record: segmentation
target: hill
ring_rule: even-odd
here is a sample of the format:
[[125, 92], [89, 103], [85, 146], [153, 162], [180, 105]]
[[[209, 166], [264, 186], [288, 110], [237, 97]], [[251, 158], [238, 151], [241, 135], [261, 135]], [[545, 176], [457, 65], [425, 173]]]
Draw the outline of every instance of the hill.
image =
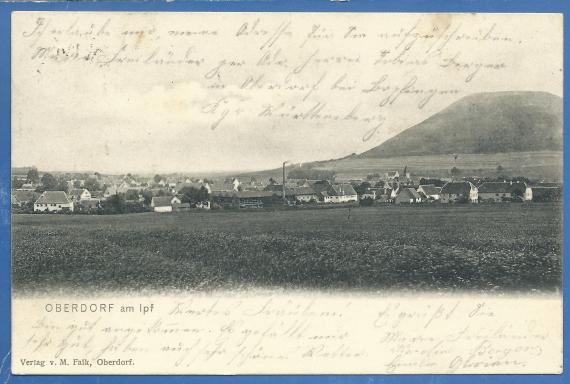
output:
[[562, 151], [562, 117], [563, 105], [560, 97], [545, 92], [496, 92], [494, 93], [479, 93], [464, 97], [443, 110], [420, 123], [404, 131], [376, 147], [358, 155], [358, 158], [384, 158], [404, 156], [435, 155], [460, 153], [465, 154], [478, 154], [537, 151]]

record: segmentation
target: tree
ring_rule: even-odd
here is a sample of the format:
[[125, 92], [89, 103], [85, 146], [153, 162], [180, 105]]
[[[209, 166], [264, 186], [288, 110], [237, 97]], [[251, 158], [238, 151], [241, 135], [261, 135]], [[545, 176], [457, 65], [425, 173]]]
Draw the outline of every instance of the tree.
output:
[[274, 185], [278, 183], [271, 177], [269, 180], [269, 185]]
[[12, 180], [12, 188], [15, 189], [21, 188], [24, 183], [24, 182], [20, 180], [16, 177], [15, 176]]
[[54, 176], [49, 173], [45, 173], [41, 178], [41, 182], [44, 190], [48, 190], [52, 191], [53, 190], [57, 190], [58, 185], [58, 181]]
[[120, 195], [112, 195], [106, 200], [102, 204], [103, 212], [109, 214], [124, 213], [126, 209], [126, 205], [124, 197]]
[[504, 169], [502, 165], [498, 165], [496, 169], [498, 173], [499, 172], [502, 172]]
[[28, 170], [27, 175], [26, 181], [29, 183], [38, 184], [40, 180], [39, 174], [37, 168], [33, 167], [32, 168]]
[[138, 200], [139, 195], [137, 190], [130, 189], [126, 191], [125, 196], [125, 200], [130, 201], [134, 201]]
[[371, 174], [368, 174], [367, 176], [367, 180], [370, 180], [379, 179], [380, 177], [379, 173], [375, 173]]
[[457, 167], [453, 167], [451, 170], [451, 175], [455, 175], [454, 176], [459, 174], [460, 171]]
[[207, 189], [202, 186], [201, 188], [188, 187], [184, 187], [180, 190], [181, 198], [181, 202], [193, 204], [194, 203], [208, 200], [209, 195]]
[[60, 176], [58, 179], [58, 184], [56, 189], [60, 191], [67, 191], [68, 189], [68, 184], [67, 180], [63, 177]]
[[74, 180], [73, 183], [73, 187], [76, 188], [81, 188], [81, 181], [79, 180]]
[[149, 190], [146, 189], [142, 191], [142, 195], [144, 199], [144, 204], [149, 205], [150, 205], [152, 201], [153, 193]]
[[162, 176], [161, 176], [158, 174], [156, 174], [153, 179], [155, 184], [157, 184], [162, 180]]

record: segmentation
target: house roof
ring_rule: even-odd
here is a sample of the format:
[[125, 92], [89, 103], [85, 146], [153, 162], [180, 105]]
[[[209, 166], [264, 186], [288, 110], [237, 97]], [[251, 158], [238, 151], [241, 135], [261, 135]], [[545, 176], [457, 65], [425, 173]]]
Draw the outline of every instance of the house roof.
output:
[[470, 192], [472, 185], [470, 182], [464, 181], [466, 182], [449, 182], [447, 183], [442, 187], [441, 194], [467, 194]]
[[441, 190], [441, 189], [432, 184], [428, 185], [420, 185], [420, 187], [426, 195], [436, 195], [440, 194]]
[[318, 181], [311, 181], [310, 180], [309, 185], [312, 189], [318, 193], [320, 193], [324, 191], [325, 191], [329, 192], [332, 187], [329, 181], [324, 180], [320, 180]]
[[171, 206], [171, 204], [173, 197], [171, 196], [155, 196], [157, 197], [153, 197], [151, 201], [151, 205], [155, 207], [160, 207]]
[[35, 203], [38, 204], [69, 204], [70, 202], [65, 192], [61, 191], [45, 191], [38, 199]]
[[85, 189], [73, 189], [69, 192], [69, 196], [78, 197], [85, 191], [87, 190]]
[[352, 185], [348, 184], [336, 184], [338, 185], [333, 185], [332, 188], [336, 196], [350, 196], [355, 195], [357, 194]]
[[291, 194], [296, 195], [312, 195], [316, 194], [315, 190], [313, 188], [309, 187], [292, 187], [294, 188], [290, 188], [291, 192]]
[[12, 197], [18, 202], [22, 202], [35, 201], [38, 197], [39, 194], [33, 191], [27, 191], [15, 190], [17, 191], [12, 191]]
[[413, 197], [415, 199], [420, 199], [421, 197], [418, 193], [414, 188], [406, 188]]
[[241, 198], [255, 198], [270, 197], [275, 195], [275, 193], [270, 191], [241, 191], [233, 193], [238, 197]]
[[237, 191], [239, 192], [231, 191], [214, 191], [210, 194], [214, 197], [224, 197], [231, 198], [235, 197], [240, 198], [256, 198], [271, 197], [279, 194], [277, 192], [267, 191], [260, 191], [252, 190], [250, 191]]
[[481, 185], [478, 189], [479, 193], [512, 193], [513, 191], [513, 186], [508, 183], [504, 182], [486, 182]]
[[421, 197], [414, 188], [401, 188], [398, 192], [397, 196], [401, 198], [405, 198], [412, 199], [416, 200], [421, 198]]

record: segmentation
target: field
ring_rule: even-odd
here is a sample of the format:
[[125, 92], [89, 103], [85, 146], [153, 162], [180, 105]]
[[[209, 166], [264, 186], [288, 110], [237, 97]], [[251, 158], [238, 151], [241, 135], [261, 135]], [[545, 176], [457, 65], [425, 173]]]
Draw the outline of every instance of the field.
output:
[[[541, 180], [558, 181], [562, 180], [562, 152], [550, 151], [528, 152], [485, 154], [459, 154], [456, 161], [452, 155], [440, 155], [410, 156], [386, 158], [365, 158], [351, 157], [330, 161], [325, 161], [312, 163], [315, 169], [332, 170], [336, 172], [337, 179], [341, 180], [365, 178], [369, 174], [378, 173], [382, 175], [386, 172], [398, 170], [402, 173], [404, 166], [415, 177], [449, 177], [451, 169], [455, 166], [459, 170], [457, 176], [496, 177], [500, 175], [513, 177], [518, 176], [524, 176], [532, 180]], [[281, 180], [281, 169], [246, 174], [262, 177], [271, 177]], [[501, 165], [501, 171], [496, 170]]]
[[551, 291], [561, 289], [562, 205], [518, 204], [448, 206], [440, 205], [407, 207], [383, 206], [350, 209], [331, 209], [236, 212], [221, 211], [162, 214], [149, 213], [111, 216], [58, 215], [13, 215], [13, 286], [16, 293], [38, 292], [49, 290], [144, 290], [246, 288], [252, 287], [273, 288], [383, 290], [442, 290]]

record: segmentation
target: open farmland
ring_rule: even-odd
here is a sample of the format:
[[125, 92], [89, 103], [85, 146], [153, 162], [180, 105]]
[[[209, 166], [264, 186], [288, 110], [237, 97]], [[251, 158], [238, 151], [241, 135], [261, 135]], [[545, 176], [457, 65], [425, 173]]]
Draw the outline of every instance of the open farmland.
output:
[[151, 213], [110, 216], [56, 215], [13, 215], [13, 286], [16, 293], [62, 289], [79, 291], [104, 290], [143, 290], [244, 288], [255, 287], [271, 288], [338, 289], [499, 290], [503, 291], [526, 290], [552, 291], [561, 288], [562, 216], [561, 204], [512, 204], [448, 206], [436, 204], [428, 206], [380, 206], [352, 209], [348, 219], [348, 209], [312, 209], [242, 212], [215, 211], [166, 214]]
[[[518, 176], [524, 176], [534, 180], [545, 180], [558, 181], [562, 180], [562, 151], [543, 151], [535, 152], [494, 153], [486, 154], [459, 154], [456, 160], [452, 154], [446, 155], [431, 155], [382, 158], [364, 158], [357, 156], [351, 156], [341, 159], [304, 164], [314, 169], [335, 171], [338, 180], [366, 178], [367, 174], [382, 173], [397, 170], [401, 172], [405, 166], [414, 176], [433, 177], [449, 177], [451, 169], [455, 166], [458, 170], [457, 175], [466, 177], [473, 176], [494, 178], [500, 175], [513, 177]], [[281, 168], [262, 172], [246, 173], [242, 176], [272, 177], [281, 180]], [[501, 171], [496, 170], [500, 165]], [[289, 169], [295, 169], [291, 165]]]

